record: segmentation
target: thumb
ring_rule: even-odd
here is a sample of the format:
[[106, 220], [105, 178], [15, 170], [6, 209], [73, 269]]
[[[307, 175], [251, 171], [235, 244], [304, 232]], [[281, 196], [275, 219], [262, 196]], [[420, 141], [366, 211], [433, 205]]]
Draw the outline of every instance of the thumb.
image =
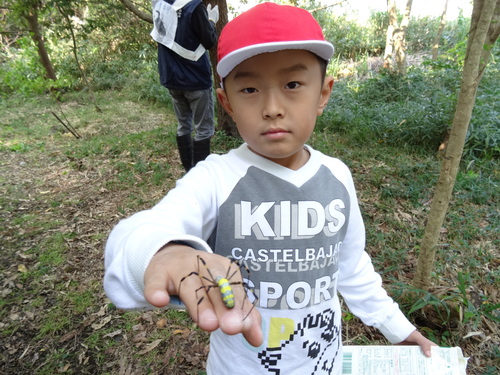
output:
[[170, 296], [165, 289], [165, 287], [161, 285], [156, 285], [149, 284], [145, 285], [144, 294], [145, 298], [148, 302], [154, 306], [159, 307], [163, 307], [169, 304], [170, 300]]
[[169, 287], [169, 280], [168, 273], [163, 269], [158, 269], [154, 264], [150, 264], [146, 271], [144, 275], [144, 295], [147, 301], [151, 304], [157, 307], [163, 307], [167, 305], [170, 301], [170, 297], [166, 289]]

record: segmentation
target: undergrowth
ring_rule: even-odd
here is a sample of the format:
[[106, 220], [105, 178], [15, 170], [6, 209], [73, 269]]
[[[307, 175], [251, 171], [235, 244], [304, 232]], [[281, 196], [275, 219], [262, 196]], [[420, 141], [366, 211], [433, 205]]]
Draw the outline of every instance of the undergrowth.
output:
[[[132, 92], [124, 90], [98, 92], [99, 113], [87, 101], [86, 93], [69, 94], [60, 105], [47, 96], [26, 100], [11, 100], [0, 108], [2, 121], [0, 218], [2, 249], [0, 260], [1, 285], [0, 342], [3, 353], [0, 357], [6, 373], [43, 373], [70, 372], [82, 374], [129, 372], [134, 373], [167, 372], [173, 374], [196, 374], [203, 369], [208, 343], [207, 334], [194, 328], [185, 312], [124, 312], [112, 307], [102, 291], [103, 247], [109, 231], [119, 220], [139, 210], [150, 207], [172, 188], [182, 172], [175, 145], [175, 118], [167, 106], [151, 101], [138, 101]], [[431, 291], [415, 291], [416, 298], [408, 298], [426, 216], [439, 170], [439, 157], [427, 148], [403, 147], [346, 131], [336, 131], [323, 121], [309, 142], [312, 146], [347, 163], [353, 174], [367, 230], [367, 249], [389, 290], [405, 311], [429, 337], [446, 346], [461, 346], [466, 354], [475, 360], [469, 366], [474, 374], [493, 372], [497, 353], [487, 337], [497, 337], [499, 275], [498, 250], [498, 166], [494, 160], [476, 159], [462, 166], [440, 244]], [[344, 339], [351, 343], [384, 343], [383, 339], [365, 327], [346, 310]], [[238, 146], [242, 141], [217, 132], [213, 140], [214, 152], [221, 153]], [[83, 137], [77, 140], [52, 116], [51, 111], [64, 112], [66, 118]]]

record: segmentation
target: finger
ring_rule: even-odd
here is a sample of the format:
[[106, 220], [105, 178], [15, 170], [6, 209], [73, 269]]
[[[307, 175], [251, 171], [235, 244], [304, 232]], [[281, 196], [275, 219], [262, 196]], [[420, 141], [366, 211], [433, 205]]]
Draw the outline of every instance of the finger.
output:
[[220, 319], [220, 327], [223, 332], [229, 335], [235, 335], [241, 332], [249, 344], [255, 347], [262, 345], [263, 339], [263, 335], [261, 326], [262, 320], [261, 316], [258, 310], [254, 309], [244, 320], [242, 311], [235, 308], [226, 312]]
[[173, 263], [171, 262], [172, 252], [172, 246], [168, 245], [154, 255], [145, 271], [144, 278], [144, 294], [147, 301], [153, 305], [159, 307], [165, 307], [170, 301], [170, 295], [177, 295], [177, 288], [173, 280], [173, 275], [168, 266]]
[[436, 344], [424, 338], [423, 342], [419, 343], [420, 346], [422, 351], [426, 357], [431, 357], [431, 347], [433, 346], [437, 346]]
[[199, 327], [201, 329], [208, 332], [212, 332], [219, 328], [219, 319], [215, 313], [213, 308], [208, 307], [204, 308], [200, 308], [199, 312], [197, 312], [198, 318], [197, 324]]
[[209, 254], [198, 255], [196, 257], [196, 263], [191, 269], [196, 269], [188, 274], [181, 278], [179, 285], [179, 296], [183, 301], [191, 316], [201, 329], [211, 332], [219, 327], [219, 318], [216, 312], [221, 310], [224, 306], [222, 301], [217, 283], [213, 275], [218, 275], [218, 271], [210, 271], [208, 264], [212, 264], [214, 257]]
[[246, 320], [245, 318], [244, 324], [243, 335], [249, 344], [255, 347], [261, 346], [263, 342], [262, 323], [262, 319], [260, 314], [258, 310], [254, 309], [250, 314]]
[[194, 322], [202, 329], [209, 332], [213, 331], [219, 327], [218, 317], [217, 316], [212, 301], [207, 293], [207, 287], [210, 294], [210, 288], [203, 284], [200, 278], [197, 274], [194, 274], [181, 283], [180, 296], [189, 312]]
[[[231, 309], [225, 309], [220, 317], [220, 328], [225, 333], [231, 335], [242, 333], [247, 341], [254, 346], [260, 346], [263, 341], [263, 336], [261, 326], [261, 316], [257, 309], [255, 309], [255, 302], [251, 303], [248, 297], [249, 291], [247, 284], [238, 283], [240, 284], [232, 284], [235, 298], [235, 307]], [[237, 266], [236, 269], [241, 280], [241, 275]], [[233, 270], [231, 270], [229, 274], [234, 275]], [[233, 281], [237, 283], [240, 281]]]
[[437, 345], [428, 339], [424, 337], [421, 333], [415, 330], [408, 336], [406, 340], [401, 343], [403, 345], [415, 345], [415, 344], [419, 345], [423, 353], [426, 357], [431, 357], [431, 347], [433, 346], [437, 346]]
[[165, 270], [160, 268], [155, 262], [151, 262], [146, 271], [144, 277], [144, 295], [147, 301], [153, 305], [159, 307], [163, 307], [167, 305], [170, 301], [169, 295], [167, 291], [169, 280], [168, 274]]
[[202, 288], [205, 293], [207, 299], [209, 299], [218, 317], [222, 317], [230, 310], [235, 309], [237, 298], [243, 299], [243, 297], [239, 291], [235, 288], [234, 279], [230, 275], [231, 270], [224, 260], [222, 268], [219, 264], [215, 264], [214, 268], [205, 267], [205, 269], [200, 273], [203, 286]]
[[[246, 292], [242, 282], [241, 276], [238, 265], [220, 256], [214, 257], [207, 257], [207, 263], [201, 258], [202, 267], [200, 269], [201, 281], [203, 284], [202, 291], [206, 293], [206, 299], [209, 300], [214, 312], [218, 319], [220, 328], [227, 334], [233, 334], [242, 332], [243, 322], [243, 309], [245, 305]], [[200, 309], [203, 310], [206, 305], [200, 304]]]

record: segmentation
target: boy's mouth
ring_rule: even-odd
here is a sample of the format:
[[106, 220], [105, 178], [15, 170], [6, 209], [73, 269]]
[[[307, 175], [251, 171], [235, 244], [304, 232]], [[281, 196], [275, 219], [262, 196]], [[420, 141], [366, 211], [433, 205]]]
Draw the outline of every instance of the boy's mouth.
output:
[[264, 132], [263, 135], [273, 137], [273, 136], [277, 136], [289, 133], [289, 131], [279, 128], [272, 128], [274, 129], [270, 129]]

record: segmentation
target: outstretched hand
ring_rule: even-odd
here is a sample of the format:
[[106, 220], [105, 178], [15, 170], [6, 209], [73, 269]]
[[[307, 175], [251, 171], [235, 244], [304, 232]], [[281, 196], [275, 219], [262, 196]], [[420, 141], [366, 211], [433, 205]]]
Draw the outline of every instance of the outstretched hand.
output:
[[[225, 333], [231, 335], [242, 333], [246, 340], [253, 346], [258, 346], [262, 344], [261, 315], [247, 298], [245, 288], [241, 285], [236, 284], [233, 289], [236, 306], [230, 309], [225, 306], [217, 287], [206, 287], [212, 278], [208, 270], [215, 276], [226, 276], [229, 266], [236, 270], [237, 266], [228, 259], [220, 255], [205, 253], [201, 253], [206, 265], [201, 266], [198, 257], [201, 252], [187, 246], [176, 244], [168, 244], [152, 258], [144, 276], [144, 293], [146, 300], [154, 306], [161, 307], [168, 305], [171, 295], [178, 295], [181, 299], [192, 317], [201, 329], [211, 332], [219, 328]], [[241, 281], [241, 273], [237, 271], [231, 281]], [[203, 275], [206, 279], [202, 280]], [[191, 272], [191, 276], [187, 277]]]
[[431, 357], [431, 347], [433, 346], [437, 346], [435, 343], [424, 337], [421, 333], [416, 330], [415, 330], [402, 342], [398, 344], [401, 345], [419, 345], [422, 351], [426, 357]]

